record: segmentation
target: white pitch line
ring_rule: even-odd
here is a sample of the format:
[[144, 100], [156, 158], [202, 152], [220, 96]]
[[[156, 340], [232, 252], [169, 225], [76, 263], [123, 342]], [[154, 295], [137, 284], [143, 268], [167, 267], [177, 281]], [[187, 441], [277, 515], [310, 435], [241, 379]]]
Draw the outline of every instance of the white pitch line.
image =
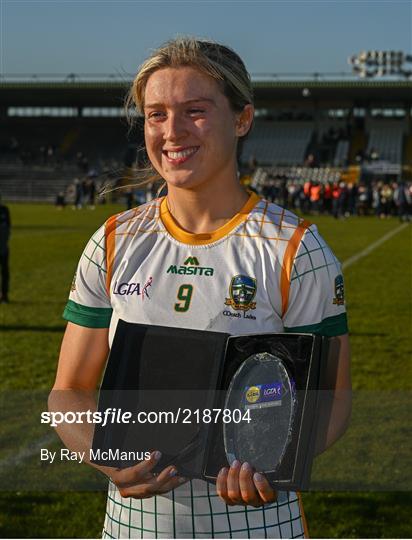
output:
[[393, 236], [402, 230], [408, 227], [408, 223], [403, 223], [403, 224], [392, 230], [384, 235], [376, 241], [371, 244], [363, 250], [345, 260], [342, 264], [342, 269], [348, 268], [350, 266], [355, 263], [362, 258], [370, 254], [374, 250]]
[[2, 472], [6, 469], [11, 467], [15, 467], [20, 465], [29, 459], [36, 454], [38, 454], [41, 448], [46, 446], [56, 439], [56, 435], [50, 433], [36, 440], [21, 450], [16, 454], [9, 456], [5, 458], [0, 461], [0, 472]]

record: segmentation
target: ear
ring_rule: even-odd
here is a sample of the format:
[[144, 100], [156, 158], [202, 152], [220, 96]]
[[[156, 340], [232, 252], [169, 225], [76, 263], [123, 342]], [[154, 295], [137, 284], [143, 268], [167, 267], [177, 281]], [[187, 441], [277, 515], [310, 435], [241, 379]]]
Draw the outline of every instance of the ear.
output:
[[236, 124], [236, 137], [242, 137], [246, 135], [250, 129], [253, 121], [254, 115], [254, 108], [252, 104], [247, 104], [241, 112], [237, 113]]

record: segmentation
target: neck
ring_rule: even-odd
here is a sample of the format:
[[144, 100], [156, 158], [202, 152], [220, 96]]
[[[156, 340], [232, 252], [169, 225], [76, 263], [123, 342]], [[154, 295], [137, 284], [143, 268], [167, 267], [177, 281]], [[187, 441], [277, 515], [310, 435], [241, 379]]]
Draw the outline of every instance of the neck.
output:
[[184, 189], [169, 185], [168, 190], [167, 201], [169, 210], [175, 220], [182, 229], [188, 232], [197, 234], [211, 232], [222, 226], [226, 223], [238, 213], [247, 201], [249, 196], [245, 190], [239, 183], [236, 177], [231, 184], [222, 183], [218, 186], [214, 183], [195, 189], [197, 190]]

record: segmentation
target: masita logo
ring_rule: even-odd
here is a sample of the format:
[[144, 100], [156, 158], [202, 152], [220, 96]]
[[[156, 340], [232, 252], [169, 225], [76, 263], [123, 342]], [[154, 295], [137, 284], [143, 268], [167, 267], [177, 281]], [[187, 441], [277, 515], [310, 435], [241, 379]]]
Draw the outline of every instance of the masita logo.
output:
[[190, 275], [209, 276], [213, 276], [214, 272], [214, 268], [200, 266], [199, 262], [197, 257], [190, 256], [184, 261], [183, 265], [178, 266], [174, 265], [169, 266], [167, 273], [170, 274]]

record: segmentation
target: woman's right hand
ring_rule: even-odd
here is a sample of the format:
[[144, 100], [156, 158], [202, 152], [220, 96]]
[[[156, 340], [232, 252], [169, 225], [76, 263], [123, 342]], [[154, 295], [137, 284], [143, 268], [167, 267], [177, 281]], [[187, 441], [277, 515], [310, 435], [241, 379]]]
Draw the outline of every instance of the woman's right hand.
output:
[[142, 499], [166, 493], [178, 487], [187, 481], [187, 478], [178, 475], [176, 467], [172, 465], [165, 468], [162, 472], [157, 475], [151, 472], [161, 457], [161, 453], [156, 451], [151, 453], [150, 459], [144, 461], [133, 466], [124, 469], [108, 468], [105, 472], [116, 486], [121, 496], [125, 498], [131, 498]]

